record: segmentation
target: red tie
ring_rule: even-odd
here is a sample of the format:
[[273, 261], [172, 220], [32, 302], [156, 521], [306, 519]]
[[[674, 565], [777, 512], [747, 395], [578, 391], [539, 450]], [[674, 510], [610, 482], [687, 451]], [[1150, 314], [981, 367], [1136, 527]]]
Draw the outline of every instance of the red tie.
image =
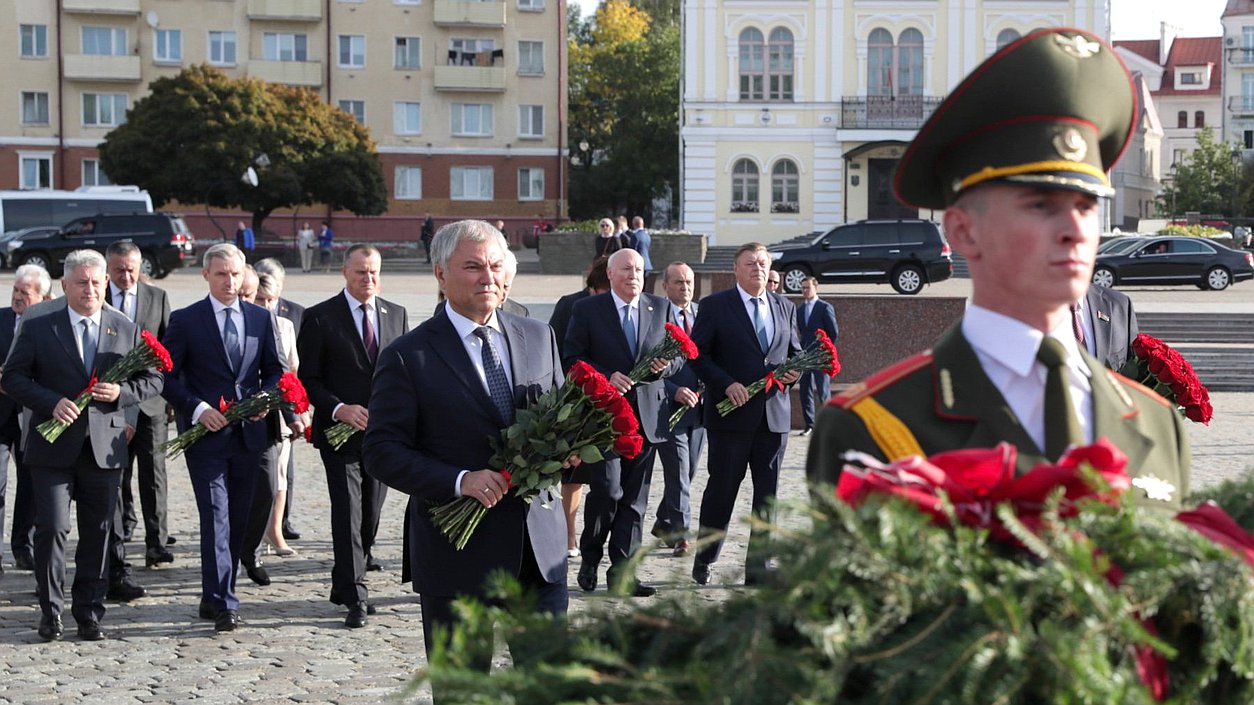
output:
[[1076, 339], [1080, 346], [1087, 348], [1085, 338], [1084, 329], [1082, 324], [1080, 307], [1078, 303], [1074, 303], [1070, 307], [1072, 314], [1073, 331]]
[[368, 356], [372, 364], [377, 361], [378, 347], [377, 341], [371, 318], [371, 308], [368, 304], [364, 304], [360, 307], [363, 315], [362, 323], [363, 333], [363, 343]]

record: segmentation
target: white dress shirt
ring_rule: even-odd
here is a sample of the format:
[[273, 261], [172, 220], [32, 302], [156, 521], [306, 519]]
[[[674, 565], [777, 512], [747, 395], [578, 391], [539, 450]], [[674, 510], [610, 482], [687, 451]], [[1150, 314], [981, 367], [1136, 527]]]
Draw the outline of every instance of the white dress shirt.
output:
[[98, 349], [100, 337], [101, 312], [97, 311], [92, 317], [85, 317], [79, 314], [72, 308], [67, 306], [72, 329], [78, 351], [81, 359], [83, 354], [81, 335], [81, 327], [80, 322], [85, 319], [90, 321]]
[[123, 290], [114, 285], [111, 281], [109, 285], [110, 291], [110, 301], [117, 301], [120, 295], [125, 296], [121, 306], [116, 307], [132, 321], [135, 321], [137, 313], [137, 286], [128, 290]]

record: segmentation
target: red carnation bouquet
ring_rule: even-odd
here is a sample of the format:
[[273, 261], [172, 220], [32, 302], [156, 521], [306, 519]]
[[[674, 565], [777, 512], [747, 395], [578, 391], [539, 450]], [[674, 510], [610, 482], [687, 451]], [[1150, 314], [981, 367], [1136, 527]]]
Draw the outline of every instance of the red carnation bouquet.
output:
[[699, 353], [696, 346], [683, 329], [672, 323], [665, 323], [666, 337], [647, 352], [628, 374], [634, 383], [638, 383], [652, 375], [651, 366], [653, 360], [658, 359], [672, 360], [677, 357], [681, 357], [687, 360], [697, 359]]
[[[144, 330], [141, 334], [141, 343], [133, 348], [106, 371], [102, 377], [93, 376], [89, 383], [75, 398], [74, 402], [81, 413], [91, 400], [91, 390], [98, 382], [117, 383], [124, 381], [140, 370], [154, 368], [159, 372], [169, 372], [172, 368], [172, 361], [168, 352], [152, 332]], [[36, 430], [50, 443], [55, 442], [70, 425], [56, 419], [50, 419], [37, 426]]]
[[[263, 390], [246, 399], [238, 401], [231, 401], [224, 398], [219, 399], [219, 410], [229, 422], [251, 419], [278, 409], [285, 408], [297, 414], [303, 413], [309, 409], [309, 402], [305, 389], [295, 374], [289, 372], [281, 375], [276, 386]], [[209, 433], [208, 428], [198, 423], [161, 446], [161, 450], [167, 453], [168, 457], [175, 458], [181, 454], [189, 447]]]
[[[840, 372], [841, 367], [836, 347], [826, 332], [820, 329], [816, 331], [816, 339], [800, 353], [786, 360], [761, 379], [754, 382], [746, 388], [750, 399], [764, 390], [768, 392], [773, 388], [784, 391], [784, 384], [777, 378], [793, 371], [803, 373], [815, 371], [821, 371], [833, 378]], [[729, 399], [723, 399], [716, 407], [721, 416], [726, 416], [738, 407]]]
[[[543, 491], [560, 485], [565, 462], [574, 454], [578, 454], [582, 462], [598, 462], [611, 450], [623, 458], [633, 458], [640, 453], [643, 443], [636, 417], [628, 402], [602, 374], [581, 360], [570, 369], [564, 385], [549, 390], [527, 408], [518, 411], [515, 423], [502, 431], [500, 438], [490, 438], [494, 453], [489, 461], [492, 467], [500, 469], [510, 487], [509, 493], [530, 503]], [[461, 497], [429, 508], [433, 522], [458, 550], [463, 550], [488, 510], [477, 498]]]
[[1149, 388], [1175, 404], [1182, 413], [1192, 421], [1208, 424], [1213, 414], [1208, 390], [1201, 382], [1190, 363], [1178, 352], [1159, 339], [1140, 332], [1133, 342], [1132, 349], [1135, 357], [1129, 360], [1119, 372]]

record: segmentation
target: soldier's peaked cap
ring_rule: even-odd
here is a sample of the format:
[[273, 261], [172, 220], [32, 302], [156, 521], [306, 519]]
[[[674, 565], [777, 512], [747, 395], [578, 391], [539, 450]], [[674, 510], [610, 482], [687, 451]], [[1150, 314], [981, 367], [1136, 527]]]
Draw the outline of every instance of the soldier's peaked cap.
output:
[[1109, 44], [1091, 33], [1077, 29], [1055, 28], [1031, 33], [996, 52], [966, 77], [925, 123], [898, 164], [893, 191], [902, 202], [915, 207], [937, 209], [948, 207], [966, 189], [995, 180], [1074, 190], [1105, 197], [1114, 194], [1107, 176], [1127, 145], [1137, 120], [1137, 99], [1128, 70]]

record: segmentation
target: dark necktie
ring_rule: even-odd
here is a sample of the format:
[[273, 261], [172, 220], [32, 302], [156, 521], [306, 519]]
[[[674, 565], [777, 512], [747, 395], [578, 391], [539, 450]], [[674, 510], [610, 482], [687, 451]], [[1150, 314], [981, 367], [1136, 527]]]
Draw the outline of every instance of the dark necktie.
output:
[[754, 304], [754, 325], [762, 352], [766, 352], [769, 347], [769, 340], [767, 336], [764, 319], [762, 313], [762, 299], [754, 297], [752, 300]]
[[376, 362], [378, 353], [378, 344], [371, 318], [371, 306], [368, 304], [363, 304], [359, 307], [362, 313], [362, 335], [364, 347], [369, 359], [372, 364]]
[[1044, 400], [1045, 430], [1045, 456], [1051, 460], [1057, 460], [1069, 446], [1080, 445], [1083, 441], [1082, 432], [1071, 401], [1069, 374], [1066, 363], [1066, 349], [1060, 341], [1047, 335], [1042, 342], [1036, 357], [1047, 369]]
[[492, 400], [505, 424], [510, 425], [514, 420], [514, 404], [508, 381], [499, 355], [492, 341], [491, 328], [484, 326], [479, 326], [473, 333], [482, 340], [481, 356], [486, 380]]
[[691, 333], [691, 325], [688, 319], [685, 309], [680, 309], [679, 312], [682, 327], [686, 333]]
[[238, 331], [232, 317], [233, 309], [229, 308], [224, 308], [225, 320], [223, 331], [224, 344], [232, 367], [232, 372], [238, 373], [242, 364], [242, 353]]
[[93, 366], [96, 349], [96, 342], [93, 337], [92, 332], [92, 325], [89, 319], [83, 318], [80, 323], [82, 329], [80, 339], [81, 337], [82, 354], [84, 367], [89, 374], [93, 372]]
[[631, 316], [631, 309], [630, 305], [623, 305], [623, 311], [622, 324], [625, 337], [631, 354], [634, 359], [638, 351], [638, 347], [636, 327]]
[[1073, 332], [1077, 341], [1081, 347], [1087, 349], [1086, 339], [1082, 322], [1080, 305], [1077, 303], [1073, 303], [1070, 308], [1072, 314]]

